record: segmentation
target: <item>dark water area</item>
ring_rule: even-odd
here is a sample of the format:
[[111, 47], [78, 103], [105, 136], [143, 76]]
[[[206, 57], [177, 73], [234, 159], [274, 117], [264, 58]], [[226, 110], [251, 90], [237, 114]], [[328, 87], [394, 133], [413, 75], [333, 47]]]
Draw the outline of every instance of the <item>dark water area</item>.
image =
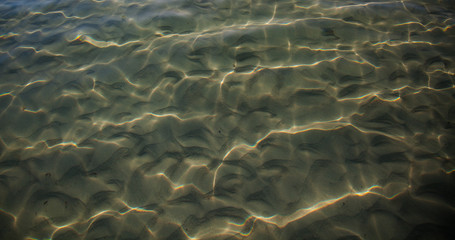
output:
[[97, 239], [313, 239], [364, 240], [389, 239], [454, 239], [455, 207], [455, 2], [447, 0], [385, 1], [344, 1], [142, 0], [0, 0], [0, 239], [51, 239], [56, 240]]

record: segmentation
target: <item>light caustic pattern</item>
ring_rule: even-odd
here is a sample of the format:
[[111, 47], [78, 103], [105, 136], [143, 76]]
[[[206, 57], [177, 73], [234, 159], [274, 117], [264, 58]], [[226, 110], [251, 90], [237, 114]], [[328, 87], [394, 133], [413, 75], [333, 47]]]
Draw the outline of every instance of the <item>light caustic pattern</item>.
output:
[[0, 239], [366, 239], [454, 239], [449, 224], [454, 222], [455, 116], [454, 62], [455, 50], [454, 6], [448, 1], [269, 1], [185, 0], [151, 1], [120, 0], [42, 1], [6, 0], [0, 2], [0, 174]]

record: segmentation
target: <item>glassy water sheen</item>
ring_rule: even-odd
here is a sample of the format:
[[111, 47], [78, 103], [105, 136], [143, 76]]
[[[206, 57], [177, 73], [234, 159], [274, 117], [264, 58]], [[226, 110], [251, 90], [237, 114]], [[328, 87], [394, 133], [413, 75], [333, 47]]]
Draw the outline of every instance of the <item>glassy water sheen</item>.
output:
[[455, 4], [452, 0], [364, 1], [170, 0], [0, 0], [0, 239], [49, 239], [62, 240], [85, 239], [345, 239], [455, 239], [455, 172]]

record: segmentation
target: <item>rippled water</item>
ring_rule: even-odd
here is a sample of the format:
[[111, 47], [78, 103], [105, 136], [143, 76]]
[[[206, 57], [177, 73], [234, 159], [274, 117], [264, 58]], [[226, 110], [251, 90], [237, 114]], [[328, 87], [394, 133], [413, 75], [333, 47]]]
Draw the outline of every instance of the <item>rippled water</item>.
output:
[[455, 87], [455, 3], [449, 0], [393, 1], [342, 1], [142, 0], [0, 0], [0, 239], [341, 239], [455, 239], [452, 227], [455, 220]]

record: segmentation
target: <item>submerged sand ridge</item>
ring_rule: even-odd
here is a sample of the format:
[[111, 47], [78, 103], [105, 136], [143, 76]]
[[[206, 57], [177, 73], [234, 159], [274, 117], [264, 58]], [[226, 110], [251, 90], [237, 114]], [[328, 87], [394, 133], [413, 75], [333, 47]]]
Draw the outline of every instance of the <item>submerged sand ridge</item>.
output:
[[454, 43], [454, 10], [449, 1], [234, 1], [85, 1], [4, 1], [0, 3], [0, 224], [0, 239], [452, 239], [451, 224], [454, 220], [454, 155], [455, 134]]

